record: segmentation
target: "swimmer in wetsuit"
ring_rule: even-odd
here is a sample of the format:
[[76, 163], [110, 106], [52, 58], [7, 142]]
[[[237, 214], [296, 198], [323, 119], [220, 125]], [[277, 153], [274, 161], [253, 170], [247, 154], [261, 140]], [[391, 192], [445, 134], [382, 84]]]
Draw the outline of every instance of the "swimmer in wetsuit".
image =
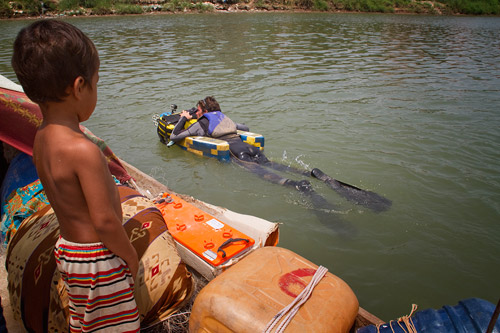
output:
[[[222, 113], [219, 103], [211, 95], [197, 103], [197, 112], [193, 115], [187, 111], [183, 110], [177, 123], [170, 136], [170, 140], [177, 142], [189, 136], [207, 136], [227, 141], [234, 161], [239, 165], [251, 171], [267, 181], [278, 184], [293, 187], [311, 197], [316, 207], [327, 209], [332, 208], [323, 198], [314, 192], [309, 181], [305, 180], [296, 181], [281, 176], [268, 169], [284, 172], [290, 172], [304, 176], [316, 178], [324, 182], [335, 191], [350, 201], [367, 207], [375, 211], [383, 211], [391, 207], [391, 201], [373, 192], [363, 190], [356, 187], [336, 180], [325, 174], [317, 168], [310, 170], [302, 170], [271, 161], [256, 147], [244, 142], [237, 133], [237, 130], [249, 131], [247, 125], [234, 123], [229, 117]], [[185, 122], [193, 118], [199, 120], [184, 130]]]
[[[188, 111], [183, 110], [180, 115], [181, 116], [170, 136], [170, 140], [177, 142], [189, 136], [204, 136], [211, 137], [227, 141], [232, 155], [237, 163], [255, 173], [266, 180], [282, 185], [293, 186], [302, 191], [308, 191], [310, 188], [310, 183], [305, 180], [297, 182], [280, 176], [261, 166], [270, 167], [282, 171], [291, 171], [288, 167], [279, 165], [268, 160], [266, 156], [256, 147], [242, 141], [240, 137], [237, 133], [237, 130], [249, 131], [248, 126], [234, 122], [222, 112], [219, 104], [213, 96], [209, 96], [197, 103], [197, 111], [193, 117]], [[199, 120], [184, 130], [186, 121], [195, 117]]]

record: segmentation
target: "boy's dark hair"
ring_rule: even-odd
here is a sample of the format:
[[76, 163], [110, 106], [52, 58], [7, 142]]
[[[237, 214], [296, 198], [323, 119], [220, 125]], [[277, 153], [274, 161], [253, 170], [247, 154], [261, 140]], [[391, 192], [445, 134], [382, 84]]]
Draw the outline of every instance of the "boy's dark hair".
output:
[[213, 96], [208, 96], [204, 99], [199, 101], [198, 103], [201, 107], [204, 112], [221, 111], [221, 109], [218, 103]]
[[86, 84], [90, 84], [92, 77], [99, 68], [99, 56], [94, 44], [84, 33], [74, 26], [62, 21], [51, 19], [45, 19], [34, 22], [20, 31], [14, 43], [14, 50], [12, 58], [12, 66], [27, 96], [33, 101], [40, 104], [51, 101], [58, 102], [67, 96], [66, 88], [71, 85], [78, 76], [82, 76]]

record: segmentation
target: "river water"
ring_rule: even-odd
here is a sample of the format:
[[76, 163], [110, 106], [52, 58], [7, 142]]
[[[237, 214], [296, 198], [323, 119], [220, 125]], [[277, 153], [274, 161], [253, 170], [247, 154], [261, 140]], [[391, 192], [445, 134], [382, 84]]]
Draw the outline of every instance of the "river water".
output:
[[[117, 155], [166, 184], [174, 190], [229, 209], [281, 223], [280, 245], [296, 252], [344, 279], [354, 291], [363, 307], [386, 321], [409, 313], [413, 302], [421, 309], [453, 305], [463, 298], [478, 297], [497, 303], [500, 292], [500, 17], [442, 17], [398, 15], [283, 13], [232, 13], [83, 18], [67, 19], [91, 37], [100, 52], [101, 62], [98, 105], [92, 118], [85, 125], [107, 142]], [[318, 180], [310, 179], [315, 190], [336, 207], [319, 215], [307, 197], [292, 189], [268, 183], [236, 165], [194, 155], [176, 147], [168, 148], [159, 142], [150, 116], [167, 110], [172, 102], [187, 110], [206, 95], [215, 95], [224, 111], [234, 120], [265, 136], [265, 153], [272, 160], [297, 167], [318, 168], [336, 179], [381, 194], [393, 201], [389, 211], [376, 213], [347, 201]], [[15, 80], [10, 64], [11, 46], [18, 30], [30, 21], [0, 21], [0, 73]]]

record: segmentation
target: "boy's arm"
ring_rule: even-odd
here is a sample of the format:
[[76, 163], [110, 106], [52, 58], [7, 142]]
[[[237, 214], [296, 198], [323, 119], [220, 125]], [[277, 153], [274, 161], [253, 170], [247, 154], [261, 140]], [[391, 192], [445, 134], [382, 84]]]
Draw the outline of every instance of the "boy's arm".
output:
[[105, 158], [98, 147], [88, 140], [88, 144], [84, 144], [80, 151], [79, 165], [75, 165], [80, 183], [87, 205], [90, 219], [101, 242], [111, 251], [123, 259], [128, 265], [135, 281], [139, 263], [136, 250], [132, 245], [122, 224], [122, 216], [121, 205], [118, 191], [109, 171]]

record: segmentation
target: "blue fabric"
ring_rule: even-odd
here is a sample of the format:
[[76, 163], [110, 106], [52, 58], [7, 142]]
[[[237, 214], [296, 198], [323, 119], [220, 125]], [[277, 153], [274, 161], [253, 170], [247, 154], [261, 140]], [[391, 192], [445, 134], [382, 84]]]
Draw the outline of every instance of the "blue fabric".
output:
[[[433, 309], [428, 309], [416, 312], [411, 318], [416, 331], [421, 332], [465, 333], [485, 333], [495, 310], [495, 305], [485, 300], [478, 298], [471, 298], [460, 301], [457, 305], [452, 306], [446, 305], [437, 310]], [[406, 333], [409, 329], [403, 324], [399, 325], [396, 319], [388, 323], [378, 326], [374, 325], [366, 326], [358, 329], [356, 333]], [[500, 332], [500, 320], [494, 326], [493, 332]]]
[[18, 153], [11, 162], [0, 189], [0, 218], [4, 213], [3, 208], [9, 196], [14, 191], [19, 188], [27, 185], [35, 181], [38, 177], [32, 158], [32, 157], [24, 153]]
[[209, 112], [203, 115], [209, 120], [209, 124], [208, 133], [211, 136], [215, 129], [221, 122], [225, 117], [225, 116], [222, 112], [218, 111], [212, 111], [214, 112]]
[[31, 156], [24, 153], [20, 153], [13, 158], [10, 164], [0, 189], [0, 243], [7, 244], [12, 235], [24, 219], [34, 213], [37, 209], [43, 205], [48, 204], [48, 201], [43, 190], [43, 187], [40, 182]]
[[28, 217], [49, 203], [39, 179], [34, 181], [34, 182], [19, 188], [12, 192], [3, 206], [4, 214], [1, 219], [0, 234], [0, 239], [4, 244], [8, 243], [24, 219]]

